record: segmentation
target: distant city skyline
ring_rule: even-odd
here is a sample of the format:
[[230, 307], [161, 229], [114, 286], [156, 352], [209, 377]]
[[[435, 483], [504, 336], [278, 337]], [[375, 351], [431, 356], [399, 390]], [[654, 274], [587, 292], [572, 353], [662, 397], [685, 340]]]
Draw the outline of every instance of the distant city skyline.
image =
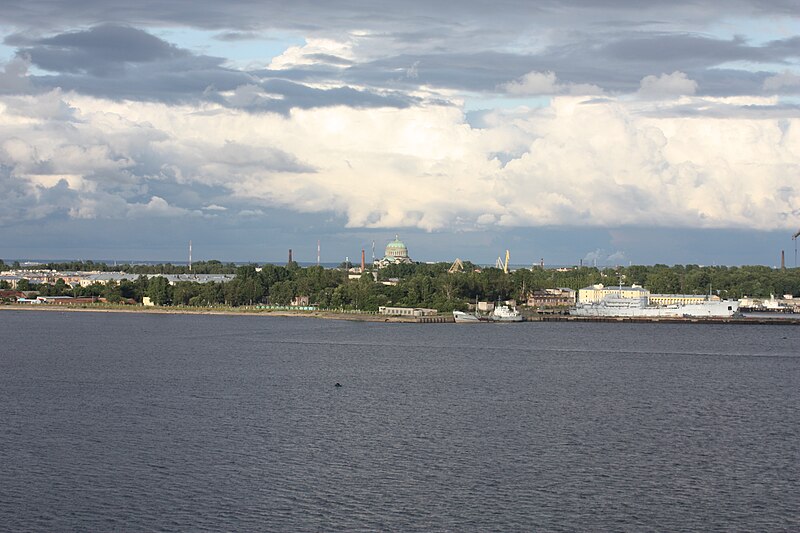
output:
[[[442, 233], [412, 232], [398, 233], [407, 246], [412, 260], [422, 262], [452, 262], [457, 258], [484, 265], [493, 264], [509, 250], [513, 266], [539, 265], [543, 261], [546, 267], [576, 265], [603, 267], [634, 264], [650, 265], [654, 264], [747, 265], [780, 266], [781, 250], [785, 255], [785, 267], [796, 267], [795, 243], [783, 233], [764, 233], [763, 238], [753, 241], [747, 251], [748, 258], [761, 253], [762, 261], [741, 261], [742, 232], [722, 231], [689, 235], [662, 229], [640, 230], [618, 230], [604, 247], [588, 248], [601, 241], [602, 229], [586, 233], [582, 239], [574, 239], [568, 230], [555, 230], [548, 240], [526, 229], [504, 235], [505, 241], [493, 234], [470, 234], [471, 241], [454, 248], [454, 254], [449, 255], [448, 241], [452, 236]], [[316, 263], [317, 241], [303, 242], [286, 238], [280, 241], [249, 247], [232, 246], [226, 249], [225, 255], [213, 255], [219, 247], [208, 247], [202, 237], [193, 239], [193, 262], [216, 260], [224, 262], [282, 264], [288, 260], [288, 250], [292, 249], [294, 261], [309, 265]], [[155, 253], [144, 244], [141, 248], [120, 246], [95, 254], [88, 247], [83, 255], [67, 255], [74, 249], [56, 248], [45, 255], [0, 255], [7, 262], [15, 260], [100, 260], [119, 263], [132, 261], [188, 263], [188, 241], [160, 246]], [[372, 262], [372, 238], [343, 234], [320, 240], [320, 262], [325, 265], [336, 265], [349, 258], [354, 264], [360, 262], [361, 249], [365, 250], [367, 261]], [[375, 258], [383, 258], [386, 244], [393, 240], [395, 234], [375, 232]], [[688, 249], [684, 255], [673, 255], [671, 250], [679, 241]], [[618, 248], [638, 250], [643, 249], [641, 254], [626, 254]], [[667, 246], [660, 252], [654, 249], [666, 242]], [[692, 250], [704, 249], [702, 255]]]
[[321, 240], [323, 262], [336, 263], [401, 234], [416, 261], [452, 261], [457, 257], [486, 265], [509, 249], [514, 264], [676, 264], [779, 265], [782, 249], [788, 266], [795, 266], [795, 234], [800, 224], [800, 10], [789, 0], [722, 0], [713, 4], [660, 0], [643, 3], [625, 0], [464, 2], [456, 6], [416, 1], [293, 2], [251, 1], [133, 4], [119, 0], [6, 0], [0, 22], [0, 258], [54, 258], [180, 261], [192, 239], [197, 260], [278, 262], [292, 247], [299, 261], [316, 262], [316, 240]]

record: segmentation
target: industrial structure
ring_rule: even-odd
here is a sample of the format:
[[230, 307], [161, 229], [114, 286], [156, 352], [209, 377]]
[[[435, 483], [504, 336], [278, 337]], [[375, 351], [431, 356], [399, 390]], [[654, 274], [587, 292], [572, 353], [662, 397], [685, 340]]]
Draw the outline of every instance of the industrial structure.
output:
[[798, 265], [797, 264], [797, 240], [799, 236], [800, 238], [800, 230], [797, 231], [797, 232], [793, 234], [792, 239], [794, 241], [795, 251], [795, 269]]
[[453, 273], [462, 272], [464, 271], [464, 265], [460, 258], [456, 258], [452, 265], [451, 266], [448, 270], [448, 273], [453, 274]]
[[508, 268], [510, 255], [509, 250], [506, 250], [505, 255], [505, 260], [503, 261], [500, 256], [498, 256], [495, 267], [503, 270], [503, 272], [507, 274], [509, 272]]

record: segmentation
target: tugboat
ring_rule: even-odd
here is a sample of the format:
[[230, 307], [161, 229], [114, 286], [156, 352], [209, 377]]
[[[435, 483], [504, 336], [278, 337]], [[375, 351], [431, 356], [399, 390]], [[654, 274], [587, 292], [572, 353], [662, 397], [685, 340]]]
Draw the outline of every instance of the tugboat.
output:
[[489, 321], [500, 322], [520, 322], [524, 320], [520, 312], [507, 305], [498, 305], [489, 316]]

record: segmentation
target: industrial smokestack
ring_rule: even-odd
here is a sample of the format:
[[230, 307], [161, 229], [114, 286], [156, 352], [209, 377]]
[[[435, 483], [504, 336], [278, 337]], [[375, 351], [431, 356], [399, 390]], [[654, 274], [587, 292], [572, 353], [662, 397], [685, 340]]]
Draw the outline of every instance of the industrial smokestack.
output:
[[365, 251], [366, 250], [362, 249], [361, 262], [361, 272], [364, 272], [365, 270]]
[[781, 270], [785, 270], [785, 253], [783, 249], [781, 252]]

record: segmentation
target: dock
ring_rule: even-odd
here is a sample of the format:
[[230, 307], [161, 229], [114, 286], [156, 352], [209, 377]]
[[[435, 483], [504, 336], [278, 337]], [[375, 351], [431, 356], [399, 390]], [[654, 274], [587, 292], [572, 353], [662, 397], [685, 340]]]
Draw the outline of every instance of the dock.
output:
[[415, 321], [417, 323], [455, 323], [453, 316], [439, 315], [433, 316], [425, 316], [417, 317]]

